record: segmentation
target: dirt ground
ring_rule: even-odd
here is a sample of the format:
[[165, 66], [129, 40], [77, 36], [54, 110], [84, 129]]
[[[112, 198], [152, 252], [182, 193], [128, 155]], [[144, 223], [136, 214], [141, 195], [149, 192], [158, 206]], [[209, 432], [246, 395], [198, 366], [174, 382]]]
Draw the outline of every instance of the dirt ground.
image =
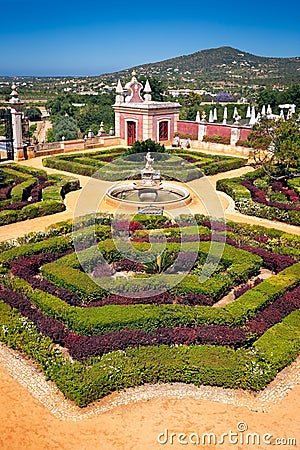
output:
[[[199, 401], [188, 399], [177, 400], [173, 399], [152, 400], [119, 407], [105, 413], [77, 422], [63, 421], [56, 418], [37, 400], [1, 367], [0, 372], [0, 419], [1, 423], [0, 446], [1, 450], [42, 450], [46, 449], [83, 450], [144, 450], [193, 448], [210, 449], [267, 449], [271, 446], [262, 442], [264, 433], [272, 434], [274, 438], [295, 438], [298, 445], [278, 445], [279, 448], [291, 449], [300, 448], [299, 404], [300, 396], [300, 385], [294, 388], [281, 402], [266, 413], [253, 412], [244, 407], [238, 407], [205, 400]], [[241, 431], [231, 437], [233, 443], [237, 439], [237, 444], [229, 444], [228, 439], [224, 444], [212, 445], [198, 445], [194, 433], [202, 437], [203, 433], [215, 433], [219, 443], [222, 433], [237, 432], [237, 424], [242, 422], [248, 426], [246, 433]], [[243, 435], [255, 432], [260, 435], [261, 444], [245, 445], [240, 443]], [[178, 437], [184, 442], [188, 442], [187, 446], [178, 442]], [[188, 437], [178, 436], [179, 433], [185, 433]], [[159, 433], [164, 433], [160, 437], [161, 445], [158, 441]], [[168, 429], [168, 438], [164, 430]], [[171, 433], [176, 433], [172, 440]], [[190, 437], [195, 444], [189, 442]]]

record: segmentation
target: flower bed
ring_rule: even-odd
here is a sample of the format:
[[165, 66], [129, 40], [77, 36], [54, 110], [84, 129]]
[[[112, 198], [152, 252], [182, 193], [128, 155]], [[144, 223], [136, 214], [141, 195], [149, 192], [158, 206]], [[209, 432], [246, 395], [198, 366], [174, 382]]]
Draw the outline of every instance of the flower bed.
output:
[[277, 220], [294, 225], [300, 225], [300, 202], [298, 194], [296, 191], [278, 182], [272, 182], [268, 177], [262, 176], [261, 170], [256, 171], [238, 178], [217, 180], [217, 189], [226, 193], [232, 197], [235, 202], [235, 206], [241, 213], [273, 220]]
[[1, 190], [0, 215], [0, 226], [24, 220], [56, 213], [64, 210], [65, 206], [63, 200], [67, 193], [80, 188], [78, 180], [61, 175], [60, 176], [54, 175], [47, 176], [46, 172], [25, 167], [14, 164], [1, 166], [0, 172], [4, 178], [4, 185]]
[[31, 321], [10, 308], [7, 304], [0, 302], [1, 319], [0, 338], [12, 348], [19, 350], [34, 359], [49, 379], [55, 382], [64, 395], [82, 407], [118, 389], [132, 387], [145, 383], [166, 382], [180, 382], [221, 386], [229, 388], [240, 388], [258, 390], [264, 388], [275, 376], [278, 371], [293, 361], [300, 349], [299, 325], [300, 321], [299, 311], [293, 312], [280, 323], [273, 326], [257, 340], [249, 350], [242, 348], [236, 350], [222, 346], [202, 345], [189, 345], [169, 347], [165, 345], [149, 347], [129, 348], [124, 351], [110, 352], [100, 358], [93, 358], [83, 363], [78, 362], [74, 363], [66, 359], [58, 350], [53, 347], [52, 340], [41, 335]]
[[[193, 292], [195, 280], [192, 272], [183, 282], [163, 294], [157, 295], [151, 304], [147, 297], [141, 305], [132, 298], [105, 293], [100, 300], [82, 306], [80, 297], [70, 289], [72, 285], [84, 290], [78, 281], [83, 274], [74, 253], [69, 223], [62, 223], [50, 229], [60, 236], [42, 235], [32, 236], [25, 245], [3, 246], [0, 256], [0, 336], [2, 341], [34, 359], [50, 380], [54, 381], [64, 394], [81, 407], [106, 395], [114, 390], [146, 383], [178, 381], [198, 385], [204, 384], [258, 390], [266, 386], [282, 368], [293, 361], [300, 351], [299, 315], [300, 295], [300, 238], [279, 231], [231, 223], [227, 228], [227, 241], [219, 268], [204, 288], [207, 293]], [[262, 265], [272, 267], [277, 274], [242, 292], [237, 299], [223, 307], [200, 306], [209, 298], [207, 294], [212, 287], [212, 298], [216, 299], [220, 290], [220, 274], [224, 271], [233, 284], [248, 280]], [[107, 239], [110, 217], [99, 216], [97, 225], [99, 244], [115, 271], [133, 268], [125, 257], [120, 257], [111, 241]], [[226, 226], [220, 223], [218, 233], [210, 236], [212, 225], [207, 218], [196, 216], [201, 237], [199, 254], [192, 271], [196, 270], [208, 250], [212, 238], [217, 241], [225, 238]], [[172, 257], [177, 254], [179, 244], [169, 241], [178, 237], [179, 228], [163, 220], [160, 231], [166, 233], [167, 242], [166, 251]], [[146, 218], [134, 217], [139, 226], [133, 224], [131, 238], [137, 248], [148, 249], [148, 242], [137, 242], [139, 236], [148, 232]], [[71, 286], [56, 286], [48, 279], [43, 278], [42, 273], [48, 268], [58, 267], [60, 271], [55, 275]], [[185, 252], [180, 263], [184, 265], [195, 250], [193, 240], [182, 244]], [[96, 268], [93, 249], [85, 249], [83, 263]], [[196, 231], [195, 227], [186, 226], [187, 236], [193, 238]], [[189, 224], [189, 216], [178, 218], [177, 224]], [[88, 219], [78, 231], [83, 233], [90, 225]], [[75, 271], [74, 279], [68, 278], [69, 269]], [[137, 264], [135, 268], [138, 272], [147, 269]], [[278, 249], [276, 255], [272, 257], [272, 248]], [[166, 279], [174, 273], [165, 273]], [[64, 348], [62, 353], [57, 345]]]

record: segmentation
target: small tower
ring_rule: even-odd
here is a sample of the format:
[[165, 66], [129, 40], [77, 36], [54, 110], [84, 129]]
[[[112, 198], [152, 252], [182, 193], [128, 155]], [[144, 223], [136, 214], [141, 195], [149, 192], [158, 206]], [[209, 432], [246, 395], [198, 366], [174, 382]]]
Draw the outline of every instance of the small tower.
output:
[[9, 101], [11, 112], [12, 119], [13, 139], [14, 156], [14, 160], [20, 161], [25, 159], [24, 154], [23, 140], [22, 133], [22, 114], [21, 109], [23, 102], [19, 99], [15, 83], [12, 86], [11, 98]]

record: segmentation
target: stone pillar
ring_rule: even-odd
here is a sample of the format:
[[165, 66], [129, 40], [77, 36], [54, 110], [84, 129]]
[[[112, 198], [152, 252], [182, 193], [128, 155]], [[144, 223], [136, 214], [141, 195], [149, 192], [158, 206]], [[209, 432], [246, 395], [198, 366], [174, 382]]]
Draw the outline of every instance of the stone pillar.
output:
[[13, 137], [14, 159], [16, 161], [20, 161], [25, 159], [24, 154], [23, 140], [22, 133], [22, 116], [21, 107], [23, 103], [18, 97], [18, 93], [17, 93], [15, 84], [13, 84], [12, 87], [11, 99], [9, 100], [10, 110], [11, 108], [12, 123]]
[[199, 124], [198, 127], [198, 139], [199, 141], [203, 141], [203, 139], [206, 134], [206, 129], [207, 129], [206, 125], [202, 124]]
[[175, 113], [174, 116], [174, 135], [178, 130], [178, 123], [180, 119], [179, 118], [179, 113]]
[[121, 128], [120, 117], [120, 113], [119, 111], [115, 111], [115, 134], [117, 137], [121, 137]]
[[236, 127], [232, 128], [231, 129], [230, 144], [235, 146], [238, 141], [240, 137], [240, 129]]
[[156, 140], [156, 136], [153, 136], [153, 116], [148, 114], [143, 114], [143, 140], [152, 139], [152, 140]]

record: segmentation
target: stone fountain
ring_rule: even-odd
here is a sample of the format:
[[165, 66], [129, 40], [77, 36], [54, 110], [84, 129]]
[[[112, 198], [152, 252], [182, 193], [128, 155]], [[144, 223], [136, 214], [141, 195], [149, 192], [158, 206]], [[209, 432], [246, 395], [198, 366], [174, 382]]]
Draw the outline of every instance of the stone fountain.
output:
[[151, 155], [150, 151], [148, 151], [145, 157], [146, 162], [144, 167], [141, 171], [141, 180], [129, 181], [119, 183], [109, 188], [106, 194], [108, 203], [111, 205], [119, 206], [120, 202], [136, 207], [155, 205], [156, 206], [162, 206], [167, 209], [177, 208], [186, 205], [191, 201], [190, 192], [180, 183], [171, 182], [162, 180], [160, 170], [155, 170], [153, 166], [154, 159]]
[[153, 167], [154, 158], [151, 157], [151, 153], [148, 151], [145, 158], [146, 159], [146, 163], [145, 167], [141, 170], [141, 181], [133, 183], [135, 188], [138, 192], [139, 199], [143, 202], [147, 201], [150, 202], [156, 202], [158, 197], [158, 190], [162, 189], [162, 184], [161, 180], [160, 171], [155, 171]]

